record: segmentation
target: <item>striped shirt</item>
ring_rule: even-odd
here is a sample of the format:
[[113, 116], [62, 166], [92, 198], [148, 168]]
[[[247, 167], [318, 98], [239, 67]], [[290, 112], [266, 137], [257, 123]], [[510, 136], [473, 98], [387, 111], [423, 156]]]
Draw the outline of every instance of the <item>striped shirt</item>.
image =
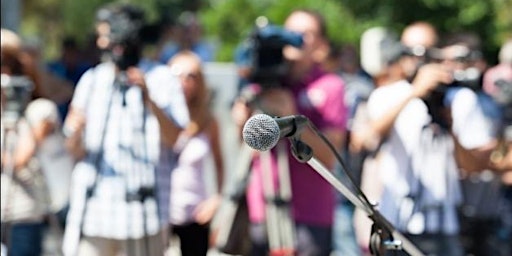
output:
[[[143, 102], [140, 88], [135, 86], [123, 87], [117, 85], [113, 63], [103, 63], [85, 73], [78, 84], [71, 104], [73, 108], [82, 111], [86, 117], [86, 126], [83, 134], [87, 155], [83, 160], [76, 164], [73, 175], [70, 208], [64, 243], [64, 251], [68, 252], [75, 248], [80, 232], [85, 235], [117, 239], [140, 238], [146, 235], [155, 235], [166, 222], [160, 221], [168, 216], [169, 186], [169, 173], [173, 164], [172, 150], [164, 147], [160, 142], [159, 126], [156, 118]], [[157, 66], [148, 71], [145, 76], [150, 98], [177, 124], [184, 127], [188, 121], [188, 112], [178, 80], [173, 76], [166, 66]], [[148, 188], [149, 195], [144, 201], [137, 197], [142, 188]], [[86, 196], [87, 192], [92, 187], [91, 197]]]

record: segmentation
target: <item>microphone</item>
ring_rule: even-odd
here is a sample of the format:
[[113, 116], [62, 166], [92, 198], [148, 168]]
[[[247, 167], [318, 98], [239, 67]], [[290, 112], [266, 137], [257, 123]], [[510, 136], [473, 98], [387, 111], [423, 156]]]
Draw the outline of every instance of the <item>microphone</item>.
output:
[[274, 118], [265, 114], [256, 114], [249, 119], [245, 124], [243, 128], [243, 138], [246, 144], [252, 148], [261, 151], [265, 151], [274, 147], [278, 142], [280, 138], [293, 136], [299, 132], [306, 123], [310, 122], [304, 115], [294, 115], [282, 117], [276, 117]]

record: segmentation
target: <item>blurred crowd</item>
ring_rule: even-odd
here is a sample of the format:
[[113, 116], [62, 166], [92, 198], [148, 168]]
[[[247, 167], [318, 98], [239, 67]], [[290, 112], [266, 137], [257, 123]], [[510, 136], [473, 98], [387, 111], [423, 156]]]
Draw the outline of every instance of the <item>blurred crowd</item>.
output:
[[[63, 38], [59, 59], [44, 61], [41, 47], [4, 28], [1, 32], [1, 165], [1, 231], [2, 255], [172, 255], [171, 247], [178, 247], [181, 255], [234, 254], [247, 255], [409, 255], [416, 249], [427, 255], [512, 255], [512, 38], [502, 43], [497, 64], [487, 63], [482, 50], [482, 39], [469, 30], [441, 35], [430, 23], [419, 21], [407, 25], [402, 32], [384, 27], [372, 27], [361, 35], [361, 45], [336, 45], [330, 41], [322, 14], [310, 9], [293, 9], [282, 25], [272, 27], [260, 19], [250, 38], [240, 38], [240, 48], [233, 49], [239, 82], [237, 95], [226, 112], [237, 132], [237, 156], [226, 156], [223, 146], [223, 131], [212, 105], [215, 95], [209, 88], [204, 63], [214, 61], [215, 47], [202, 37], [202, 29], [194, 13], [184, 12], [173, 26], [162, 30], [148, 31], [144, 11], [131, 5], [110, 4], [98, 9], [95, 19], [95, 37], [90, 46], [81, 46], [72, 38]], [[289, 140], [283, 139], [268, 151], [249, 150], [242, 137], [246, 122], [257, 113], [276, 117], [304, 115], [312, 125]], [[394, 231], [365, 209], [359, 208], [325, 178], [288, 148], [296, 149], [299, 141], [308, 145], [314, 158], [361, 200], [384, 217], [406, 240], [401, 249], [392, 248]], [[234, 157], [241, 174], [227, 168], [226, 157]], [[46, 239], [51, 235], [58, 245], [49, 249]], [[319, 131], [331, 145], [317, 135]]]

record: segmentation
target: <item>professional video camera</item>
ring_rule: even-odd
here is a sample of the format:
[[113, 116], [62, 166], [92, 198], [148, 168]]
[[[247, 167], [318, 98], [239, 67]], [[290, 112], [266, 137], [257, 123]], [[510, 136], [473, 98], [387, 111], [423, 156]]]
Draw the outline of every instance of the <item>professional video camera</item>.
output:
[[250, 73], [248, 80], [252, 83], [256, 83], [263, 87], [273, 86], [280, 81], [282, 77], [286, 74], [288, 68], [283, 56], [283, 48], [288, 45], [296, 47], [301, 47], [303, 43], [302, 35], [285, 29], [275, 25], [270, 25], [268, 21], [265, 17], [259, 17], [256, 21], [256, 28], [246, 40], [243, 46], [242, 55], [245, 61], [249, 63]]
[[5, 105], [2, 106], [2, 117], [7, 123], [12, 124], [16, 123], [23, 114], [27, 106], [31, 99], [31, 93], [33, 89], [34, 85], [32, 81], [25, 76], [10, 76], [2, 73], [1, 78], [1, 87], [4, 95]]
[[106, 23], [110, 26], [109, 39], [109, 45], [105, 50], [112, 60], [117, 65], [120, 70], [125, 70], [130, 66], [137, 65], [140, 59], [142, 44], [141, 34], [145, 23], [144, 14], [143, 10], [137, 7], [129, 5], [111, 5], [98, 10], [96, 19], [98, 23]]

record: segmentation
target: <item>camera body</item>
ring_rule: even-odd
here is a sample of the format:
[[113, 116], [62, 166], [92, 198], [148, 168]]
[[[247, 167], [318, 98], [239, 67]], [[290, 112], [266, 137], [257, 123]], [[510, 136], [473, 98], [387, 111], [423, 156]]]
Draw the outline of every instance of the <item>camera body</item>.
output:
[[[453, 87], [465, 87], [473, 90], [477, 90], [481, 89], [482, 80], [482, 72], [477, 68], [470, 65], [463, 69], [457, 69], [453, 71], [453, 82], [450, 84], [443, 85], [439, 88], [442, 90]], [[410, 56], [415, 56], [423, 58], [424, 63], [441, 62], [446, 60], [445, 56], [443, 56], [441, 49], [433, 48], [428, 49], [421, 47], [404, 47], [403, 54]], [[471, 63], [482, 56], [479, 51], [472, 51], [462, 46], [462, 50], [451, 60], [462, 63]]]
[[33, 90], [34, 86], [33, 82], [27, 77], [18, 75], [16, 76], [10, 76], [2, 73], [1, 78], [1, 85], [2, 91], [5, 96], [2, 108], [2, 116], [8, 123], [12, 124], [16, 123], [23, 114], [25, 110], [31, 99], [31, 94]]
[[288, 71], [286, 62], [283, 55], [283, 48], [288, 45], [296, 47], [301, 47], [303, 43], [302, 35], [285, 29], [279, 26], [268, 24], [266, 18], [259, 17], [257, 21], [257, 26], [244, 43], [241, 54], [244, 61], [249, 64], [250, 72], [248, 79], [250, 83], [257, 83], [264, 88], [278, 83]]

